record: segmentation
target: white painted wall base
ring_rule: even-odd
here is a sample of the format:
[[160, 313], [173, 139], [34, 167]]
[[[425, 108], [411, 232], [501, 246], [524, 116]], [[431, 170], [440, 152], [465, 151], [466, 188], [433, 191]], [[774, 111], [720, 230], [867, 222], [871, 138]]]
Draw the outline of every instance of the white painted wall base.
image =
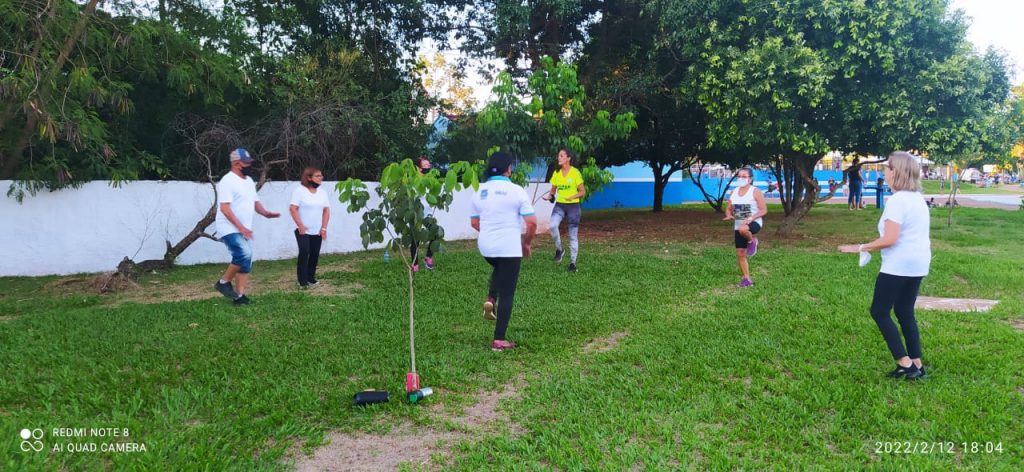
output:
[[[116, 189], [104, 181], [95, 181], [78, 188], [38, 194], [19, 204], [12, 198], [0, 197], [0, 276], [57, 275], [110, 271], [126, 256], [138, 261], [161, 258], [165, 251], [165, 240], [175, 243], [189, 231], [208, 209], [213, 200], [213, 190], [209, 184], [174, 181], [144, 181], [127, 183]], [[298, 255], [293, 232], [294, 224], [288, 213], [288, 202], [297, 182], [273, 182], [263, 186], [259, 195], [266, 209], [282, 213], [281, 219], [269, 220], [256, 215], [254, 226], [254, 257], [258, 260], [288, 259]], [[359, 234], [361, 214], [349, 214], [338, 200], [334, 182], [325, 182], [321, 188], [329, 193], [332, 204], [328, 235], [322, 249], [322, 253], [341, 253], [363, 250]], [[458, 193], [449, 212], [436, 214], [445, 231], [447, 240], [475, 239], [477, 233], [469, 225], [471, 190]], [[224, 244], [203, 238], [196, 242], [179, 257], [177, 264], [226, 263], [231, 260]], [[540, 227], [546, 229], [552, 205], [545, 201], [535, 203]], [[0, 191], [8, 188], [12, 181], [0, 181]], [[376, 204], [375, 193], [371, 190], [371, 206]], [[527, 192], [533, 195], [536, 184], [532, 184]]]

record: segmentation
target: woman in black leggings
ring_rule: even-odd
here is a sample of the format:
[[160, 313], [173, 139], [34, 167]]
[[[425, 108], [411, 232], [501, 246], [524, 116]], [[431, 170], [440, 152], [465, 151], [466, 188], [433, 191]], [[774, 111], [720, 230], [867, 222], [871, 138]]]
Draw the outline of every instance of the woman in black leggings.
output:
[[[487, 165], [487, 181], [480, 185], [472, 200], [471, 226], [479, 232], [478, 245], [481, 254], [492, 269], [487, 297], [484, 302], [484, 318], [497, 321], [491, 346], [493, 351], [501, 351], [513, 348], [517, 345], [506, 339], [506, 332], [511, 316], [515, 293], [523, 257], [529, 257], [531, 253], [531, 243], [536, 231], [536, 217], [529, 197], [524, 189], [510, 180], [513, 158], [509, 153], [497, 152], [491, 156]], [[525, 234], [521, 231], [524, 223], [526, 228]]]
[[[926, 375], [922, 360], [920, 336], [914, 313], [914, 308], [922, 280], [929, 272], [931, 256], [930, 245], [930, 215], [928, 207], [921, 193], [920, 169], [915, 158], [907, 152], [894, 152], [884, 166], [885, 177], [894, 193], [887, 201], [878, 225], [879, 238], [866, 244], [839, 246], [840, 251], [850, 253], [881, 251], [882, 265], [876, 280], [870, 312], [898, 366], [888, 375], [913, 381]], [[890, 315], [890, 311], [894, 311], [902, 332], [902, 337]]]

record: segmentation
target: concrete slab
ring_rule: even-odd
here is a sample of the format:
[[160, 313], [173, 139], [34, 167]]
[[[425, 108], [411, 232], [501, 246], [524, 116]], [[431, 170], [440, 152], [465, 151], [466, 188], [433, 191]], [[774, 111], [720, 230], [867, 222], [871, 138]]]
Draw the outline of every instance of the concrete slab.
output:
[[919, 310], [936, 310], [966, 312], [986, 312], [992, 309], [998, 302], [998, 300], [972, 299], [954, 298], [922, 297], [918, 296], [916, 303], [915, 308]]

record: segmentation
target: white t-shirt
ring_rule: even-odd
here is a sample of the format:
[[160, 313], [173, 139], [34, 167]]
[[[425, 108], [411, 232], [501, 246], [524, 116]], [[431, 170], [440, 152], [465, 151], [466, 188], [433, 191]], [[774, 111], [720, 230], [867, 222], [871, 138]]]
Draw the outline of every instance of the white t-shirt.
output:
[[931, 257], [930, 242], [930, 213], [923, 196], [918, 192], [898, 191], [886, 200], [885, 209], [878, 223], [879, 235], [884, 236], [885, 221], [889, 220], [900, 225], [899, 237], [894, 245], [881, 250], [882, 263], [880, 271], [887, 274], [908, 277], [922, 277], [928, 275]]
[[330, 207], [329, 199], [326, 190], [322, 187], [317, 189], [316, 193], [311, 193], [308, 188], [300, 185], [293, 192], [291, 197], [290, 204], [298, 207], [298, 211], [299, 217], [306, 229], [306, 235], [318, 235], [323, 223], [323, 210]]
[[255, 213], [255, 205], [259, 200], [254, 179], [246, 177], [240, 177], [232, 172], [228, 172], [219, 182], [217, 186], [218, 202], [218, 208], [216, 213], [215, 226], [217, 235], [221, 237], [234, 233], [240, 233], [239, 229], [224, 216], [219, 207], [223, 203], [229, 203], [232, 211], [239, 222], [248, 229], [252, 230], [252, 226]]
[[485, 257], [522, 257], [521, 224], [521, 217], [534, 215], [534, 209], [526, 192], [523, 188], [513, 183], [506, 177], [496, 175], [481, 185], [472, 200], [472, 218], [480, 218], [480, 231], [478, 239], [478, 246], [481, 254]]

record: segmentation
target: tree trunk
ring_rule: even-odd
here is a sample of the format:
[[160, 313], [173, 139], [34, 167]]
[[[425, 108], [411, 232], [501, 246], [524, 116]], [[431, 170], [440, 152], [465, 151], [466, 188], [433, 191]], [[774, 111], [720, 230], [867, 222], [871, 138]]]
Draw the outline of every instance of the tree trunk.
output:
[[785, 216], [777, 231], [778, 234], [788, 234], [794, 229], [796, 225], [809, 211], [817, 202], [820, 188], [813, 174], [815, 166], [820, 158], [812, 155], [797, 153], [788, 153], [776, 158], [781, 161], [778, 165], [782, 179], [783, 190], [780, 194], [784, 210]]
[[652, 212], [663, 212], [663, 203], [664, 191], [667, 183], [667, 179], [663, 179], [663, 170], [660, 165], [651, 165], [654, 176], [654, 194], [653, 199]]

